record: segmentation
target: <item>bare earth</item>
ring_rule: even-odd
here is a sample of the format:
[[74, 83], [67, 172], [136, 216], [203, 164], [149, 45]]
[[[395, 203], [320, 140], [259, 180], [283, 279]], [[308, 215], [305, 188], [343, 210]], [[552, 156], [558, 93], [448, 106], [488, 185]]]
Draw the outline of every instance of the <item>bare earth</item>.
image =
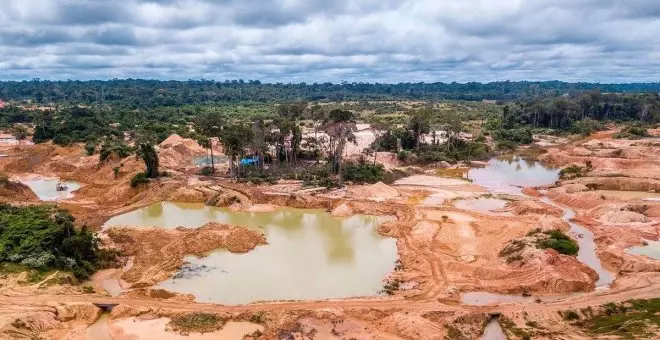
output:
[[[17, 276], [4, 276], [0, 299], [0, 338], [28, 338], [33, 337], [87, 339], [88, 329], [99, 317], [101, 310], [92, 304], [116, 304], [105, 325], [94, 326], [118, 339], [179, 337], [167, 328], [168, 318], [183, 313], [214, 313], [231, 322], [216, 333], [191, 333], [186, 339], [226, 338], [297, 339], [352, 339], [442, 339], [457, 327], [466, 338], [479, 338], [487, 321], [487, 313], [499, 312], [523, 328], [531, 320], [550, 330], [546, 338], [590, 338], [562, 319], [557, 312], [634, 299], [660, 297], [660, 261], [626, 252], [627, 248], [660, 238], [660, 201], [647, 200], [652, 191], [660, 192], [660, 139], [612, 140], [607, 133], [569, 144], [554, 145], [540, 159], [558, 166], [577, 165], [585, 169], [579, 178], [561, 180], [558, 185], [522, 190], [528, 196], [515, 198], [505, 207], [510, 215], [495, 215], [460, 209], [450, 204], [452, 199], [485, 195], [487, 190], [463, 180], [426, 175], [410, 176], [390, 185], [352, 186], [338, 194], [319, 188], [303, 188], [300, 182], [283, 181], [275, 185], [252, 186], [196, 176], [191, 160], [204, 151], [190, 141], [171, 136], [160, 148], [169, 176], [137, 190], [129, 187], [129, 180], [144, 165], [133, 157], [98, 164], [97, 156], [84, 156], [83, 146], [26, 145], [6, 147], [0, 152], [13, 156], [0, 158], [0, 171], [13, 176], [34, 174], [78, 181], [84, 185], [72, 198], [58, 203], [73, 213], [79, 222], [99, 228], [109, 217], [160, 201], [201, 202], [247, 211], [271, 211], [283, 206], [326, 209], [336, 216], [367, 214], [394, 217], [377, 229], [380, 234], [396, 238], [400, 264], [388, 279], [402, 283], [392, 296], [321, 301], [282, 301], [233, 306], [197, 303], [191, 298], [153, 288], [181, 267], [185, 254], [201, 255], [218, 247], [241, 253], [268, 246], [265, 236], [238, 226], [211, 224], [197, 229], [121, 228], [101, 232], [105, 246], [120, 249], [130, 258], [130, 265], [97, 274], [94, 294], [83, 294], [80, 287], [65, 285], [23, 285]], [[574, 257], [532, 247], [519, 250], [509, 259], [501, 253], [514, 240], [524, 240], [532, 230], [570, 229], [562, 217], [564, 210], [542, 202], [544, 196], [577, 212], [573, 220], [594, 232], [597, 257], [617, 277], [610, 287], [596, 290], [597, 272]], [[484, 306], [461, 305], [461, 296], [470, 291], [533, 296], [538, 301]], [[23, 186], [12, 184], [4, 198], [11, 203], [35, 204], [36, 196]], [[112, 298], [99, 282], [109, 279], [122, 281], [123, 294]], [[111, 169], [123, 164], [118, 179]]]

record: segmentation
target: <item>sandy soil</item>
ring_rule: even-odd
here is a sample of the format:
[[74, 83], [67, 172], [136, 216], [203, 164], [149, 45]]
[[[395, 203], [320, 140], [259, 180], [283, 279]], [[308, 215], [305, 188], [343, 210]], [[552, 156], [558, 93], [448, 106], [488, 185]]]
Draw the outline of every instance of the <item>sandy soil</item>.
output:
[[[505, 208], [513, 214], [501, 217], [452, 207], [451, 199], [487, 195], [486, 189], [459, 179], [425, 175], [406, 177], [391, 185], [356, 186], [333, 193], [322, 190], [302, 190], [300, 182], [283, 181], [275, 185], [250, 186], [191, 175], [187, 163], [204, 150], [174, 135], [159, 147], [171, 176], [133, 190], [127, 182], [144, 166], [138, 158], [112, 159], [100, 165], [96, 156], [84, 156], [82, 146], [62, 148], [50, 144], [12, 147], [12, 156], [0, 158], [0, 170], [14, 176], [30, 173], [79, 181], [85, 185], [72, 200], [60, 203], [77, 217], [79, 222], [99, 226], [109, 217], [163, 200], [206, 203], [251, 211], [271, 211], [280, 206], [329, 209], [335, 215], [369, 214], [394, 217], [377, 229], [380, 234], [396, 238], [400, 264], [388, 280], [398, 280], [402, 287], [391, 297], [347, 300], [259, 303], [242, 306], [223, 306], [194, 303], [190, 298], [151, 288], [179, 268], [186, 253], [202, 256], [208, 251], [222, 247], [237, 252], [247, 252], [257, 246], [267, 246], [263, 235], [240, 227], [212, 224], [196, 229], [122, 228], [107, 230], [106, 246], [115, 247], [134, 258], [132, 265], [120, 270], [101, 272], [93, 281], [99, 291], [98, 282], [121, 279], [132, 289], [115, 298], [101, 294], [82, 295], [74, 286], [58, 285], [38, 293], [39, 287], [21, 287], [6, 277], [2, 280], [6, 292], [18, 290], [20, 297], [0, 296], [0, 334], [27, 337], [41, 333], [47, 338], [77, 338], [97, 319], [98, 311], [90, 302], [120, 303], [111, 316], [109, 329], [129, 335], [164, 335], [166, 322], [173, 311], [222, 313], [235, 322], [247, 322], [254, 313], [264, 312], [266, 320], [261, 323], [266, 338], [277, 338], [282, 334], [301, 340], [313, 332], [318, 339], [346, 338], [367, 339], [441, 339], [448, 334], [450, 324], [476, 339], [485, 325], [484, 313], [496, 311], [522, 325], [530, 319], [562, 332], [569, 327], [557, 319], [557, 310], [658, 295], [660, 288], [660, 261], [627, 253], [626, 248], [660, 238], [660, 202], [645, 201], [646, 194], [617, 195], [616, 190], [656, 191], [660, 189], [660, 151], [658, 138], [632, 141], [610, 139], [606, 133], [564, 145], [555, 145], [541, 159], [560, 166], [575, 164], [585, 167], [584, 176], [541, 188], [524, 188], [527, 198], [514, 200]], [[512, 261], [499, 254], [513, 240], [524, 240], [531, 230], [569, 229], [560, 209], [539, 201], [542, 195], [577, 211], [574, 220], [594, 232], [598, 258], [618, 276], [609, 290], [594, 291], [595, 272], [575, 258], [532, 247], [522, 249]], [[539, 303], [518, 303], [500, 306], [474, 307], [459, 305], [461, 294], [476, 291], [510, 294], [530, 293], [536, 296], [559, 293], [579, 293], [568, 298]], [[29, 194], [14, 186], [7, 196], [10, 202], [30, 201]], [[119, 178], [115, 178], [113, 167], [121, 167]], [[26, 327], [14, 321], [24, 319]]]
[[204, 340], [211, 339], [242, 340], [245, 336], [253, 333], [257, 331], [263, 331], [263, 326], [246, 322], [228, 322], [222, 329], [218, 331], [207, 333], [190, 333], [183, 335], [173, 332], [167, 330], [167, 325], [171, 320], [167, 318], [146, 319], [142, 318], [126, 318], [111, 322], [109, 326], [109, 332], [112, 339], [121, 340], [131, 340], [135, 339], [146, 340], [159, 340], [163, 339], [182, 340]]
[[121, 275], [121, 279], [129, 283], [135, 288], [150, 286], [165, 280], [183, 265], [183, 259], [185, 255], [193, 254], [200, 257], [215, 249], [223, 248], [235, 253], [245, 253], [259, 245], [267, 244], [265, 237], [259, 232], [242, 227], [225, 225], [212, 222], [199, 228], [191, 229], [182, 227], [172, 230], [157, 228], [109, 228], [106, 233], [113, 246], [120, 250], [124, 254], [134, 258], [132, 267]]

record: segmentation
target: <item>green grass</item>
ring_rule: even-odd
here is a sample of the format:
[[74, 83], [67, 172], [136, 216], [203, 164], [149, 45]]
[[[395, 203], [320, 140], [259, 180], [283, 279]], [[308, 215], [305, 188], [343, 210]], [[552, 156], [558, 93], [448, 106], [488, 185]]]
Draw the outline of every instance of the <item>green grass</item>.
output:
[[556, 250], [561, 254], [574, 256], [578, 254], [579, 248], [577, 242], [562, 232], [558, 230], [550, 230], [543, 233], [549, 236], [547, 238], [539, 239], [537, 242], [537, 246], [543, 249], [551, 248]]
[[633, 300], [620, 304], [616, 304], [612, 303], [604, 305], [605, 311], [604, 315], [596, 317], [585, 322], [583, 326], [589, 334], [612, 335], [619, 336], [625, 339], [637, 339], [648, 338], [658, 334], [654, 333], [660, 325], [660, 298], [646, 300]]

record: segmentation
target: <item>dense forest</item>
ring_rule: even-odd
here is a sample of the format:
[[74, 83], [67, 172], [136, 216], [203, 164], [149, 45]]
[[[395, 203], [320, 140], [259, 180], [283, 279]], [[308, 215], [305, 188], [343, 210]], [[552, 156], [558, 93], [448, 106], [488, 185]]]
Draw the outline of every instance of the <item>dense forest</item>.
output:
[[609, 84], [587, 83], [569, 83], [557, 81], [535, 82], [521, 82], [463, 83], [401, 83], [397, 84], [361, 83], [268, 84], [257, 81], [236, 80], [220, 82], [205, 80], [175, 81], [141, 80], [125, 79], [127, 80], [89, 81], [17, 81], [0, 82], [0, 100], [10, 101], [31, 100], [41, 103], [110, 104], [116, 107], [141, 108], [221, 103], [290, 101], [294, 100], [309, 101], [388, 100], [457, 100], [480, 101], [484, 99], [491, 100], [525, 100], [540, 97], [553, 97], [595, 90], [605, 93], [631, 93], [660, 92], [660, 83]]
[[78, 229], [74, 228], [74, 218], [67, 212], [50, 205], [39, 205], [22, 207], [0, 204], [0, 260], [4, 263], [12, 263], [38, 270], [58, 269], [72, 272], [78, 279], [86, 279], [101, 266], [113, 261], [115, 255], [99, 249], [99, 242], [95, 235], [85, 227]]

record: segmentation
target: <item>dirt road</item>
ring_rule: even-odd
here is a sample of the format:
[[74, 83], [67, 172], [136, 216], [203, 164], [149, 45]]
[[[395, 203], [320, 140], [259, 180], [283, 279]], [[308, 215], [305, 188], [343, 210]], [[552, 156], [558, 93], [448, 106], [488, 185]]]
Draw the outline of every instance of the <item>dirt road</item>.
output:
[[660, 297], [660, 282], [643, 287], [621, 291], [609, 290], [598, 291], [547, 303], [515, 304], [496, 306], [475, 306], [453, 305], [431, 300], [421, 301], [412, 301], [401, 298], [382, 298], [354, 300], [302, 301], [257, 303], [244, 305], [229, 306], [214, 304], [149, 299], [118, 297], [102, 297], [87, 295], [56, 295], [0, 297], [0, 305], [9, 305], [13, 306], [22, 305], [43, 305], [55, 303], [86, 303], [109, 304], [126, 304], [139, 307], [177, 311], [231, 312], [243, 311], [303, 310], [334, 308], [354, 309], [367, 308], [392, 308], [404, 310], [429, 311], [446, 311], [491, 312], [546, 311], [562, 310], [600, 305], [610, 302], [620, 302], [632, 299], [644, 299]]

